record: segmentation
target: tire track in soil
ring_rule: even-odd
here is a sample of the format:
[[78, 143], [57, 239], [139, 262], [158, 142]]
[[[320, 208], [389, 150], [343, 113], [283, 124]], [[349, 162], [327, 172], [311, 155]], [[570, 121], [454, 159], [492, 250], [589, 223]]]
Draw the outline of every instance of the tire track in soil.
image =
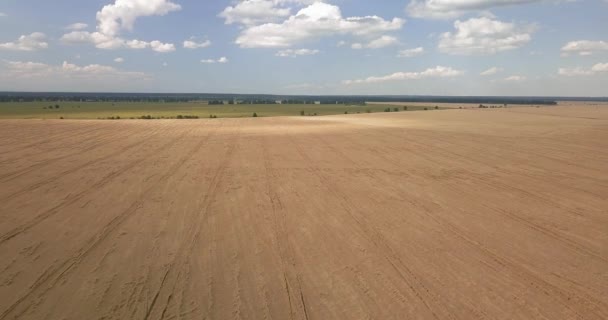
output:
[[[163, 288], [165, 287], [166, 280], [171, 272], [174, 270], [174, 267], [178, 259], [182, 258], [185, 252], [192, 252], [193, 242], [198, 236], [198, 232], [200, 232], [200, 222], [195, 225], [199, 227], [191, 227], [190, 230], [194, 234], [195, 234], [194, 238], [190, 241], [191, 245], [189, 251], [184, 250], [185, 246], [183, 241], [178, 249], [178, 254], [174, 258], [167, 268], [164, 274], [163, 279], [158, 289], [157, 289], [151, 304], [147, 307], [146, 312], [144, 319], [149, 319]], [[172, 299], [174, 290], [177, 283], [181, 274], [181, 270], [174, 281], [174, 286], [171, 291], [172, 293], [168, 296], [168, 300], [163, 311], [161, 315], [161, 319], [163, 318], [167, 310], [168, 305]], [[200, 143], [195, 149], [191, 156], [202, 148], [203, 144], [204, 143]], [[210, 197], [202, 202], [206, 203], [211, 197]], [[206, 142], [210, 137], [204, 141]], [[216, 175], [214, 178], [218, 175], [216, 171]], [[213, 184], [213, 178], [212, 181]]]
[[204, 220], [208, 222], [208, 214], [212, 201], [216, 196], [220, 184], [227, 168], [236, 148], [236, 137], [238, 137], [239, 133], [232, 134], [234, 141], [230, 144], [226, 153], [223, 157], [220, 165], [216, 170], [211, 180], [207, 191], [200, 202], [202, 207], [196, 211], [200, 213], [196, 215], [196, 221], [192, 223], [190, 240], [181, 243], [180, 247], [172, 262], [168, 266], [161, 283], [157, 290], [151, 303], [147, 308], [144, 320], [148, 320], [155, 309], [158, 299], [166, 285], [167, 281], [165, 281], [170, 275], [176, 272], [176, 266], [181, 267], [175, 276], [173, 283], [173, 287], [168, 291], [170, 292], [162, 308], [160, 319], [164, 319], [175, 292], [185, 266], [188, 266], [191, 255], [189, 254], [198, 243], [200, 239], [200, 235]]
[[[115, 140], [115, 137], [124, 135], [124, 133], [119, 132], [108, 137], [105, 137], [101, 140], [81, 150], [51, 159], [46, 160], [12, 172], [0, 175], [0, 183], [11, 181], [33, 170], [54, 164], [58, 161], [93, 150], [109, 141]], [[104, 160], [139, 144], [141, 143], [135, 143], [128, 146], [128, 148], [124, 148], [119, 151], [91, 161], [82, 166], [75, 167], [73, 170], [66, 170], [59, 175], [75, 171], [89, 164], [97, 161]], [[144, 139], [148, 139], [161, 133], [157, 132], [147, 138], [141, 138]]]
[[[118, 137], [125, 135], [119, 130], [103, 137], [96, 139], [94, 143], [87, 145], [82, 149], [66, 154], [52, 158], [43, 160], [20, 169], [0, 175], [0, 182], [6, 182], [11, 181], [35, 169], [42, 168], [49, 166], [61, 160], [93, 150], [107, 142], [115, 141], [117, 136]], [[6, 160], [1, 163], [13, 161], [15, 160]], [[45, 154], [47, 151], [43, 151], [38, 154]], [[105, 128], [101, 128], [98, 130], [102, 130]]]
[[[50, 150], [56, 149], [53, 146], [45, 146], [45, 148], [39, 148], [38, 147], [36, 151], [32, 151], [24, 155], [18, 155], [17, 158], [7, 158], [0, 161], [0, 165], [18, 162], [20, 158], [26, 157], [29, 158], [35, 158], [37, 159], [41, 156], [45, 155]], [[116, 129], [112, 134], [100, 137], [96, 134], [92, 134], [88, 135], [86, 134], [93, 132], [106, 130], [108, 128], [102, 127], [90, 131], [78, 136], [78, 139], [87, 140], [92, 139], [96, 141], [111, 141], [115, 137], [121, 135], [122, 130]], [[61, 149], [73, 149], [83, 142], [80, 141], [76, 141], [72, 143], [68, 143], [61, 141], [57, 141], [53, 140], [59, 145]], [[48, 160], [43, 159], [39, 162], [54, 161], [54, 157]], [[78, 154], [83, 150], [77, 150], [79, 151], [71, 154], [72, 155]], [[0, 157], [5, 154], [10, 152], [0, 153]], [[17, 150], [14, 152], [23, 152], [23, 150]], [[39, 146], [41, 144], [37, 144], [33, 147]]]
[[[188, 153], [177, 162], [169, 167], [160, 178], [143, 191], [136, 201], [128, 208], [115, 217], [96, 234], [86, 241], [85, 245], [70, 258], [55, 268], [45, 271], [30, 287], [30, 291], [21, 297], [4, 311], [0, 316], [0, 320], [5, 319], [11, 314], [16, 313], [15, 318], [20, 316], [27, 312], [32, 305], [25, 306], [21, 311], [17, 312], [17, 308], [39, 291], [36, 298], [40, 299], [72, 271], [97, 247], [115, 230], [126, 220], [143, 207], [146, 195], [166, 181], [193, 155], [195, 150]], [[163, 145], [163, 147], [170, 145], [188, 133], [187, 130], [185, 133]], [[204, 143], [199, 143], [200, 147]], [[168, 269], [165, 279], [168, 274]]]
[[[59, 139], [63, 139], [67, 136], [72, 136], [76, 134], [81, 135], [87, 134], [93, 132], [105, 129], [104, 127], [98, 127], [93, 129], [85, 131], [81, 133], [75, 132], [72, 130], [66, 130], [48, 139], [36, 142], [10, 150], [5, 150], [0, 153], [0, 155], [4, 155], [4, 154], [18, 151], [22, 151], [26, 149], [51, 142], [55, 142]], [[6, 145], [11, 145], [14, 143], [10, 143], [6, 144], [0, 145], [0, 148]]]
[[[505, 217], [531, 228], [574, 249], [580, 253], [584, 253], [592, 257], [605, 262], [606, 259], [575, 241], [570, 239], [559, 232], [551, 229], [542, 227], [515, 214], [510, 214], [503, 210], [497, 211]], [[596, 309], [603, 304], [598, 300], [590, 296], [580, 292], [573, 293], [569, 292], [564, 293], [565, 290], [537, 276], [522, 267], [518, 269], [520, 275], [524, 273], [529, 281], [532, 277], [536, 283], [541, 283], [547, 287], [550, 287], [554, 292], [558, 292], [561, 298], [566, 297], [565, 302], [570, 301], [567, 295], [576, 297], [580, 302], [586, 300], [592, 303]], [[466, 241], [470, 244], [477, 243], [477, 242], [465, 236], [465, 232], [447, 221], [443, 222], [432, 214], [423, 204], [414, 201], [413, 204], [417, 206], [425, 209], [425, 215], [433, 220], [439, 225]], [[505, 188], [513, 188], [524, 193], [528, 196], [541, 199], [548, 204], [553, 202], [518, 188], [504, 184], [499, 185]], [[502, 261], [498, 255], [486, 248], [482, 252], [491, 252], [491, 258], [495, 261]], [[471, 160], [453, 152], [447, 152], [451, 155], [470, 161]], [[503, 261], [502, 265], [519, 266], [510, 260], [508, 263]], [[500, 189], [496, 186], [489, 183], [485, 183], [487, 188], [493, 188]], [[415, 142], [411, 142], [419, 149], [424, 150], [423, 146]], [[571, 311], [580, 316], [580, 315], [568, 306]], [[440, 151], [446, 152], [444, 148], [439, 148]], [[322, 139], [318, 139], [323, 143], [328, 144]], [[459, 230], [458, 234], [453, 230]], [[445, 228], [447, 224], [450, 228]], [[521, 272], [522, 268], [526, 272]], [[335, 189], [335, 186], [329, 189]], [[343, 155], [340, 151], [338, 154]], [[297, 143], [293, 143], [297, 147]], [[607, 315], [599, 315], [602, 317]], [[403, 198], [402, 201], [407, 201]], [[581, 294], [584, 298], [580, 297]]]
[[[513, 221], [534, 229], [553, 239], [558, 241], [569, 247], [574, 249], [578, 252], [583, 252], [593, 258], [608, 262], [606, 258], [567, 236], [557, 229], [549, 227], [542, 227], [514, 213], [508, 214], [504, 212], [500, 211], [504, 217], [509, 218]], [[497, 191], [509, 190], [523, 194], [527, 197], [543, 203], [549, 206], [557, 207], [554, 201], [521, 188], [506, 184], [496, 180], [489, 182], [478, 178], [473, 175], [469, 175], [467, 179], [475, 179], [475, 184], [483, 184], [488, 189], [493, 189]], [[424, 145], [408, 139], [408, 143], [413, 145], [417, 150], [421, 150], [420, 154], [431, 154], [433, 151], [443, 153], [441, 157], [435, 157], [435, 162], [439, 159], [452, 159], [457, 158], [463, 161], [471, 162], [477, 164], [475, 166], [488, 165], [481, 161], [469, 158], [441, 147]], [[500, 168], [493, 168], [493, 169], [506, 175], [511, 173]], [[391, 163], [390, 159], [384, 157], [380, 152], [375, 155], [387, 161], [387, 163]], [[541, 181], [541, 180], [528, 176], [529, 175], [519, 174], [535, 181]], [[354, 139], [346, 137], [354, 144], [358, 144]], [[572, 212], [572, 209], [566, 208], [567, 212]], [[434, 136], [433, 139], [443, 141]], [[326, 143], [322, 138], [318, 140]], [[445, 144], [449, 143], [443, 140]]]
[[436, 217], [424, 204], [414, 201], [413, 202], [423, 209], [424, 215], [431, 219], [441, 226], [446, 230], [462, 240], [473, 249], [481, 253], [489, 261], [508, 269], [512, 273], [516, 274], [528, 283], [532, 283], [539, 290], [543, 291], [549, 296], [548, 292], [552, 292], [554, 297], [558, 298], [564, 306], [577, 316], [579, 319], [583, 319], [582, 315], [570, 305], [571, 300], [576, 300], [577, 307], [584, 306], [590, 303], [593, 304], [594, 309], [586, 308], [582, 308], [586, 313], [594, 315], [599, 320], [608, 318], [608, 313], [599, 314], [595, 311], [601, 306], [607, 308], [603, 303], [589, 296], [582, 298], [580, 293], [576, 293], [570, 292], [536, 275], [524, 266], [515, 262], [503, 255], [502, 256], [475, 240], [466, 235], [466, 232], [451, 223]]
[[[357, 210], [351, 206], [346, 198], [342, 194], [338, 194], [336, 184], [317, 172], [311, 165], [314, 161], [303, 151], [298, 143], [294, 140], [292, 135], [289, 132], [287, 135], [300, 156], [304, 159], [309, 169], [309, 172], [316, 176], [327, 187], [326, 191], [331, 194], [335, 199], [339, 199], [342, 207], [356, 223], [358, 227], [363, 233], [366, 239], [376, 247], [378, 251], [394, 270], [435, 319], [454, 319], [453, 315], [447, 310], [443, 308], [434, 308], [429, 301], [433, 301], [436, 306], [440, 305], [437, 299], [411, 270], [403, 263], [384, 237], [374, 228], [367, 227], [371, 224], [365, 224], [353, 214], [353, 210]], [[434, 309], [442, 310], [443, 315], [439, 316]], [[418, 286], [422, 290], [417, 289]]]
[[[262, 144], [262, 148], [266, 178], [266, 191], [271, 204], [274, 224], [274, 235], [280, 257], [286, 294], [289, 302], [290, 312], [290, 319], [308, 319], [308, 312], [306, 308], [305, 299], [302, 289], [301, 282], [301, 275], [298, 271], [293, 248], [289, 241], [289, 237], [286, 225], [287, 223], [283, 205], [271, 181], [277, 181], [278, 177], [271, 163], [268, 148], [270, 138], [266, 137]], [[286, 246], [281, 245], [286, 243]]]
[[[90, 165], [98, 162], [103, 161], [118, 155], [127, 151], [143, 143], [137, 142], [126, 146], [116, 151], [101, 157], [86, 162], [82, 164], [72, 168], [63, 171], [48, 178], [23, 188], [8, 195], [1, 197], [0, 201], [6, 201], [11, 199], [24, 193], [30, 192], [39, 188], [45, 185], [53, 182], [67, 175], [75, 173], [79, 170], [85, 168]], [[157, 136], [162, 132], [157, 132], [143, 139], [151, 139], [156, 136]], [[17, 177], [12, 177], [8, 180], [12, 180]], [[20, 175], [27, 173], [28, 172], [24, 172]], [[90, 151], [90, 149], [86, 149], [88, 150], [83, 151]], [[6, 181], [0, 181], [1, 183]], [[75, 155], [73, 154], [68, 156]]]
[[[148, 159], [148, 156], [162, 150], [178, 141], [183, 137], [187, 135], [187, 131], [183, 134], [148, 153], [144, 157], [140, 157], [119, 169], [105, 176], [100, 180], [81, 191], [73, 195], [68, 196], [59, 204], [39, 214], [31, 220], [19, 226], [14, 228], [0, 236], [0, 246], [9, 240], [30, 229], [39, 223], [59, 212], [61, 208], [72, 204], [80, 200], [87, 194], [104, 186], [122, 174]], [[107, 156], [102, 158], [109, 158], [125, 151], [137, 145], [141, 145], [141, 142], [137, 142]], [[44, 184], [36, 184], [33, 189], [23, 190], [18, 194], [32, 191]], [[99, 160], [94, 160], [86, 163], [89, 164]], [[55, 178], [59, 178], [61, 174], [54, 177]], [[2, 199], [3, 202], [8, 199]], [[81, 168], [86, 166], [82, 165]]]

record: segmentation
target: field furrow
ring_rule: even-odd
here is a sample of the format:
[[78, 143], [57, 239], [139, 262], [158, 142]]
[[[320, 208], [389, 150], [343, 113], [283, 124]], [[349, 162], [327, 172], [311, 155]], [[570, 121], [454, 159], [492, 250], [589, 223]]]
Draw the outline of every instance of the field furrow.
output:
[[452, 110], [309, 117], [177, 120], [0, 120], [0, 319], [607, 319], [608, 309], [608, 109], [593, 106]]

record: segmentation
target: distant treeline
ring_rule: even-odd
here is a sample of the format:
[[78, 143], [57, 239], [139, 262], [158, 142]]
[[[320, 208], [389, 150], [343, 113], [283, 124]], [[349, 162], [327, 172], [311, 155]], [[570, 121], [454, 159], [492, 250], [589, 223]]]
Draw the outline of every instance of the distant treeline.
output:
[[365, 105], [365, 101], [354, 101], [349, 99], [341, 100], [295, 100], [291, 99], [283, 100], [241, 100], [232, 99], [227, 101], [221, 100], [212, 100], [208, 101], [208, 105], [221, 105], [226, 104], [231, 105], [236, 104], [240, 105], [255, 104], [257, 105], [262, 104], [311, 104], [350, 104]]
[[362, 104], [366, 102], [412, 102], [435, 103], [492, 104], [524, 104], [553, 105], [560, 101], [608, 101], [608, 97], [509, 97], [495, 96], [491, 97], [471, 96], [460, 96], [456, 97], [444, 96], [398, 96], [394, 95], [374, 96], [318, 96], [310, 95], [306, 96], [290, 95], [214, 94], [208, 94], [140, 93], [54, 93], [32, 92], [0, 92], [0, 102], [33, 102], [37, 101], [46, 102], [68, 101], [85, 102], [184, 102], [207, 101], [211, 104], [274, 104], [278, 103], [291, 104]]

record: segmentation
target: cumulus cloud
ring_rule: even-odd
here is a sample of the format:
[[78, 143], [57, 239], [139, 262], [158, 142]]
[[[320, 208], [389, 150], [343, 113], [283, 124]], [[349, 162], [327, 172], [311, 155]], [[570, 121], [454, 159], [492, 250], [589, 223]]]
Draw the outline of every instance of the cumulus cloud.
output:
[[175, 47], [174, 44], [167, 43], [163, 43], [155, 40], [156, 41], [150, 41], [149, 46], [152, 50], [157, 52], [164, 53], [175, 51]]
[[472, 11], [486, 10], [496, 7], [532, 3], [544, 1], [542, 0], [412, 0], [408, 5], [406, 10], [410, 16], [420, 18], [443, 19], [448, 19], [457, 17]]
[[518, 82], [525, 81], [526, 79], [526, 77], [524, 76], [517, 75], [514, 75], [504, 78], [505, 81], [514, 82]]
[[210, 64], [221, 63], [219, 64], [227, 63], [229, 60], [225, 57], [221, 57], [218, 59], [205, 59], [201, 60], [201, 63]]
[[599, 73], [608, 73], [608, 63], [598, 63], [590, 68], [574, 67], [576, 68], [558, 68], [558, 75], [569, 76], [590, 76], [595, 75]]
[[241, 24], [249, 26], [277, 21], [291, 15], [292, 8], [284, 6], [289, 4], [302, 5], [311, 4], [319, 0], [242, 0], [231, 6], [226, 7], [218, 16], [225, 19], [225, 24]]
[[144, 79], [149, 77], [144, 73], [127, 71], [123, 71], [110, 66], [95, 64], [80, 66], [66, 62], [59, 66], [36, 62], [8, 61], [4, 63], [7, 70], [7, 74], [16, 78], [39, 78], [43, 77], [64, 78], [68, 78], [108, 79]]
[[346, 80], [342, 83], [346, 85], [363, 84], [368, 84], [385, 82], [392, 81], [415, 80], [427, 78], [443, 78], [460, 76], [464, 74], [464, 71], [454, 69], [450, 67], [436, 66], [436, 67], [427, 69], [423, 71], [419, 72], [399, 72], [388, 75], [382, 76], [374, 76], [363, 79], [353, 80]]
[[591, 69], [587, 69], [579, 67], [574, 67], [576, 68], [560, 68], [558, 69], [558, 73], [559, 75], [570, 76], [582, 76], [593, 75], [594, 73]]
[[580, 41], [571, 41], [564, 45], [561, 49], [563, 55], [567, 55], [571, 53], [575, 53], [583, 56], [590, 55], [596, 52], [601, 51], [608, 51], [608, 42], [602, 41], [578, 40]]
[[494, 75], [500, 72], [504, 71], [503, 68], [496, 67], [492, 67], [480, 73], [481, 76], [487, 76]]
[[118, 40], [112, 37], [105, 35], [101, 33], [97, 32], [92, 33], [84, 31], [75, 31], [63, 35], [60, 40], [64, 43], [69, 44], [78, 44], [93, 43], [96, 47], [106, 49], [114, 49], [122, 47], [125, 45], [125, 41], [122, 39]]
[[226, 7], [218, 16], [225, 19], [225, 24], [229, 24], [238, 23], [246, 25], [252, 25], [260, 23], [272, 22], [290, 15], [292, 9], [277, 7], [275, 1], [265, 0], [244, 0], [233, 6]]
[[210, 40], [206, 40], [202, 42], [196, 42], [192, 40], [187, 40], [183, 42], [183, 47], [189, 49], [196, 49], [209, 47], [211, 45], [211, 41]]
[[170, 43], [164, 43], [158, 40], [150, 41], [144, 41], [135, 39], [131, 40], [122, 39], [119, 35], [122, 30], [132, 30], [136, 21], [139, 17], [156, 16], [162, 16], [174, 11], [181, 10], [181, 6], [168, 0], [116, 0], [114, 4], [107, 5], [97, 12], [97, 31], [93, 32], [81, 31], [87, 27], [77, 26], [73, 31], [62, 36], [61, 41], [68, 44], [75, 44], [90, 43], [101, 49], [118, 49], [122, 48], [133, 49], [141, 49], [148, 48], [161, 53], [171, 52], [175, 50], [175, 45]]
[[65, 29], [70, 30], [76, 31], [78, 30], [82, 30], [88, 28], [88, 24], [84, 23], [75, 23], [73, 24], [67, 25]]
[[364, 44], [360, 43], [353, 43], [350, 48], [357, 49], [361, 49], [365, 48], [372, 49], [377, 49], [386, 47], [398, 44], [399, 42], [397, 38], [392, 36], [384, 35], [380, 37], [372, 40], [367, 43]]
[[96, 15], [98, 23], [97, 30], [102, 33], [111, 36], [118, 35], [121, 29], [132, 30], [136, 20], [140, 17], [153, 16], [162, 16], [174, 11], [181, 10], [181, 6], [168, 0], [116, 0], [114, 4], [110, 4], [103, 7]]
[[592, 71], [597, 72], [608, 72], [608, 63], [598, 63], [592, 67]]
[[315, 55], [319, 53], [320, 51], [316, 49], [284, 49], [286, 50], [281, 50], [276, 53], [275, 55], [279, 57], [295, 57], [300, 56]]
[[119, 58], [115, 58], [114, 61], [114, 62], [119, 63], [123, 63], [124, 61], [125, 60], [121, 57], [117, 57]]
[[351, 17], [344, 18], [339, 7], [322, 2], [316, 2], [304, 8], [281, 23], [268, 23], [247, 27], [240, 33], [235, 42], [242, 48], [271, 47], [288, 47], [300, 42], [338, 34], [345, 34], [357, 36], [370, 37], [386, 32], [400, 29], [406, 21], [397, 17], [390, 21], [377, 16]]
[[454, 24], [455, 31], [443, 33], [440, 37], [438, 48], [441, 52], [456, 55], [468, 55], [479, 54], [486, 55], [519, 48], [531, 41], [532, 27], [524, 27], [518, 26], [513, 23], [504, 22], [484, 17], [480, 18], [474, 18], [464, 21], [457, 20]]
[[0, 43], [0, 50], [26, 51], [34, 51], [48, 48], [48, 44], [46, 41], [46, 35], [43, 33], [35, 32], [29, 35], [24, 35], [20, 36], [18, 40], [14, 42]]
[[418, 47], [416, 48], [400, 50], [398, 54], [398, 57], [402, 57], [407, 58], [418, 56], [424, 54], [425, 51], [423, 47]]
[[98, 48], [103, 49], [119, 49], [123, 48], [130, 49], [144, 49], [149, 48], [157, 52], [164, 53], [175, 51], [175, 45], [170, 43], [165, 43], [155, 40], [150, 42], [139, 40], [126, 40], [122, 38], [109, 36], [99, 32], [74, 31], [70, 33], [63, 35], [61, 39], [62, 42], [68, 44], [84, 44], [88, 43], [93, 44]]

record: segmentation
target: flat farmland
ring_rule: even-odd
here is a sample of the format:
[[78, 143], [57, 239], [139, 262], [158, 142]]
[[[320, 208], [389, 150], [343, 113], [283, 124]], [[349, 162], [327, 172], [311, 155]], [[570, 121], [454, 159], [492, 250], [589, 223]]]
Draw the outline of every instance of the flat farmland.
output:
[[328, 116], [182, 120], [0, 120], [0, 319], [608, 319], [608, 107], [595, 106], [559, 106], [535, 108], [473, 109]]
[[[210, 105], [200, 102], [78, 102], [70, 101], [50, 102], [0, 102], [0, 119], [104, 119], [120, 117], [122, 119], [137, 118], [148, 115], [154, 118], [175, 118], [179, 115], [197, 116], [201, 118], [208, 118], [212, 115], [222, 118], [232, 118], [251, 117], [255, 112], [259, 117], [278, 116], [300, 116], [302, 110], [307, 115], [334, 115], [348, 113], [382, 112], [388, 107], [392, 109], [397, 108], [403, 112], [403, 105], [393, 105], [386, 103], [363, 105], [326, 104], [322, 105], [310, 104], [262, 104]], [[430, 110], [434, 109], [435, 104], [413, 104], [408, 107], [408, 111], [424, 110], [425, 107]]]

